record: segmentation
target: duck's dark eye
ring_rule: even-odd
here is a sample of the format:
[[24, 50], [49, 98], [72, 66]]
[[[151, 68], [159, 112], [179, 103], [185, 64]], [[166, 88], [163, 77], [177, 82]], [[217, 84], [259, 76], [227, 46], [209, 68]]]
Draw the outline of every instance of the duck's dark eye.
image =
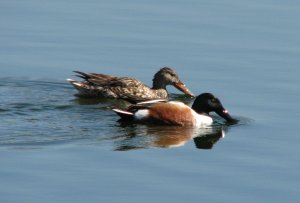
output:
[[217, 99], [213, 98], [212, 97], [211, 102], [215, 103], [217, 101], [215, 100]]

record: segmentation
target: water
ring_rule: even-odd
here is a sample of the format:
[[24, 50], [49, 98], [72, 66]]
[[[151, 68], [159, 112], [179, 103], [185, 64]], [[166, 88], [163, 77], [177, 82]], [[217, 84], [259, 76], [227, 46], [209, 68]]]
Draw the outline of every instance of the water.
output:
[[[0, 3], [1, 30], [0, 35], [0, 144], [1, 161], [0, 176], [0, 202], [7, 202], [156, 202], [268, 202], [299, 202], [299, 146], [299, 104], [300, 94], [299, 79], [300, 29], [299, 22], [300, 4], [296, 1], [193, 1], [99, 1], [39, 1], [31, 0], [26, 2], [10, 1]], [[72, 70], [78, 70], [136, 77], [150, 85], [154, 72], [166, 65], [173, 67], [193, 93], [212, 92], [220, 98], [226, 108], [242, 122], [238, 125], [227, 126], [219, 120], [213, 128], [199, 131], [174, 127], [163, 128], [155, 126], [127, 125], [117, 122], [118, 117], [110, 110], [111, 106], [126, 105], [122, 102], [103, 99], [85, 99], [74, 96], [76, 92], [64, 79], [72, 77]], [[172, 98], [183, 99], [174, 88], [168, 87]]]

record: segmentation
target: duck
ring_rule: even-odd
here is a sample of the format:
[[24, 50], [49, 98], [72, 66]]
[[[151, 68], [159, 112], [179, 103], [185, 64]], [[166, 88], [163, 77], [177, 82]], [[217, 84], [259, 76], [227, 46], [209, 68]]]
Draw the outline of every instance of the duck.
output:
[[213, 120], [209, 113], [211, 112], [215, 112], [229, 123], [234, 124], [238, 122], [238, 120], [232, 117], [229, 113], [223, 106], [220, 100], [215, 96], [211, 93], [202, 93], [196, 97], [191, 107], [183, 103], [178, 101], [174, 101], [152, 100], [138, 103], [130, 106], [126, 110], [115, 108], [111, 109], [120, 116], [120, 121], [133, 121], [148, 124], [146, 123], [151, 123], [169, 125], [185, 126], [196, 127], [201, 127], [210, 126], [213, 122]]
[[172, 68], [168, 67], [163, 67], [154, 75], [152, 88], [151, 88], [144, 84], [139, 80], [129, 77], [118, 77], [105, 74], [90, 73], [86, 73], [79, 71], [73, 71], [78, 74], [75, 76], [82, 78], [84, 81], [78, 81], [70, 79], [67, 79], [79, 92], [78, 96], [99, 97], [106, 98], [123, 99], [136, 103], [143, 101], [151, 100], [156, 99], [168, 99], [168, 93], [165, 86], [172, 85], [182, 92], [190, 97], [195, 97], [191, 92], [186, 86], [179, 78], [176, 72]]

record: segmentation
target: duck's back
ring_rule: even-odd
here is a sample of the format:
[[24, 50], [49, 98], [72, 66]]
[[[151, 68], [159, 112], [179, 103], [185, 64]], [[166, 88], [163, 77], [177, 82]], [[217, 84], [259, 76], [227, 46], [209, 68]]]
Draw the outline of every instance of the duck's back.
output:
[[133, 78], [127, 77], [116, 77], [108, 75], [102, 74], [89, 74], [85, 81], [80, 82], [76, 81], [70, 81], [73, 86], [78, 90], [80, 95], [85, 96], [94, 96], [108, 98], [128, 99], [134, 101], [141, 101], [160, 98], [164, 99], [168, 97], [167, 91], [164, 89], [154, 90], [149, 87], [145, 85], [139, 80]]

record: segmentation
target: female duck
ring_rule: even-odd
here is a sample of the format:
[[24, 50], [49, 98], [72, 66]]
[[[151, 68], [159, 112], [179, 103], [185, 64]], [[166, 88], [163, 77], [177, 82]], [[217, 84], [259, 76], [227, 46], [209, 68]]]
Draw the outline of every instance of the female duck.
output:
[[228, 112], [223, 106], [218, 98], [216, 98], [213, 94], [209, 93], [204, 93], [197, 96], [191, 108], [183, 103], [175, 101], [165, 102], [142, 102], [135, 105], [130, 106], [127, 110], [113, 109], [121, 118], [121, 120], [133, 121], [137, 121], [145, 123], [157, 123], [171, 125], [190, 126], [201, 127], [213, 124], [213, 120], [208, 114], [213, 111], [218, 114], [228, 122], [233, 123], [237, 123], [238, 121], [230, 116]]
[[76, 76], [83, 78], [85, 81], [77, 81], [70, 79], [67, 80], [79, 91], [79, 96], [94, 96], [108, 98], [127, 99], [135, 102], [148, 100], [155, 99], [167, 99], [168, 95], [166, 88], [167, 85], [172, 85], [187, 95], [193, 97], [193, 95], [185, 85], [179, 78], [175, 71], [167, 67], [161, 69], [154, 75], [152, 88], [150, 88], [142, 83], [142, 82], [133, 78], [125, 77], [117, 77], [103, 74], [99, 74], [93, 73], [87, 74], [79, 71], [75, 71], [78, 75]]

